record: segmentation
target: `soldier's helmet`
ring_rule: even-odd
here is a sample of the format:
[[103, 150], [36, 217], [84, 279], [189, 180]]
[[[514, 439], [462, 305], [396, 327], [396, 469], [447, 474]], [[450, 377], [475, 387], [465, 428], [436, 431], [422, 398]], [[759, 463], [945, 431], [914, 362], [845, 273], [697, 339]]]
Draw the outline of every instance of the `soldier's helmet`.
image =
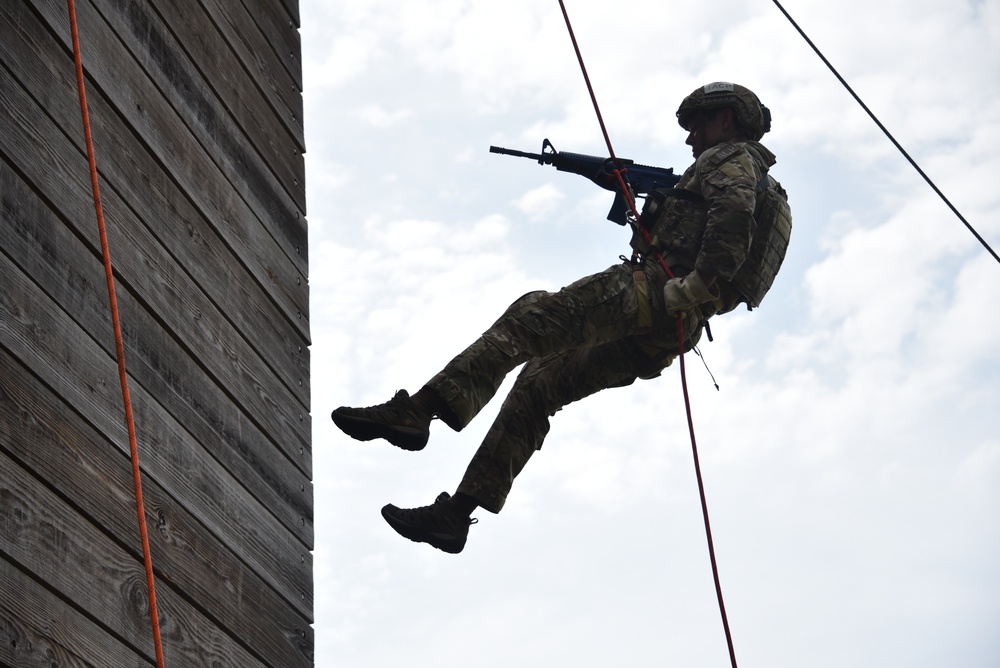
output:
[[686, 130], [691, 129], [687, 126], [696, 113], [731, 107], [734, 111], [737, 124], [751, 140], [757, 141], [770, 129], [771, 117], [769, 109], [761, 103], [759, 99], [751, 90], [738, 84], [726, 82], [714, 82], [698, 88], [683, 100], [676, 113], [680, 126]]

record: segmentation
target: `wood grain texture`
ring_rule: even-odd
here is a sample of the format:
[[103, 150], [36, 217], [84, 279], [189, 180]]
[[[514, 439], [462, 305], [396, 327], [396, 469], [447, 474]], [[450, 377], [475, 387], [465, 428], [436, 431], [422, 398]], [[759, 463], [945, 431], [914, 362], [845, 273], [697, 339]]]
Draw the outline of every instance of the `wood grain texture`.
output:
[[[153, 263], [147, 257], [133, 265], [137, 271], [125, 271], [137, 281], [123, 281], [118, 291], [123, 331], [133, 374], [200, 442], [216, 444], [210, 452], [256, 496], [267, 500], [270, 506], [302, 540], [311, 545], [312, 531], [300, 520], [312, 514], [307, 471], [309, 459], [304, 447], [309, 437], [303, 431], [303, 408], [288, 397], [260, 364], [253, 364], [253, 356], [215, 320], [207, 304], [200, 304], [195, 285], [178, 290], [168, 282], [173, 266], [165, 257]], [[112, 356], [113, 343], [108, 326], [107, 297], [96, 249], [88, 248], [5, 161], [0, 162], [0, 205], [9, 227], [4, 251], [58, 303], [65, 304], [74, 318]], [[116, 244], [117, 267], [128, 266], [129, 254], [121, 251], [130, 247], [150, 251], [156, 246], [132, 244]], [[109, 224], [119, 223], [118, 200], [109, 191], [104, 199]], [[162, 323], [173, 323], [186, 314], [192, 325], [176, 339]], [[54, 196], [74, 190], [68, 187], [81, 172], [67, 169], [62, 187], [52, 191]], [[157, 311], [136, 299], [132, 290], [145, 284]], [[59, 176], [58, 161], [48, 161], [46, 172]], [[138, 232], [142, 227], [114, 226], [112, 232]], [[0, 135], [0, 153], [11, 135]], [[199, 362], [216, 371], [207, 375]]]
[[[291, 114], [301, 119], [302, 113], [301, 81], [297, 81], [284, 69], [285, 79], [279, 82], [282, 101], [270, 99], [280, 92], [255, 81], [202, 5], [195, 0], [151, 0], [166, 27], [173, 26], [172, 34], [176, 40], [173, 50], [180, 48], [202, 75], [230, 116], [302, 212], [306, 208], [305, 193], [304, 142], [301, 123], [286, 124], [279, 114]], [[275, 52], [273, 46], [239, 3], [231, 3], [245, 18], [241, 27], [254, 42], [254, 50]], [[264, 3], [264, 7], [275, 7], [270, 3]], [[261, 104], [261, 97], [265, 98], [266, 104]], [[283, 36], [276, 32], [275, 37]]]
[[[296, 80], [287, 70], [294, 67], [297, 56], [291, 49], [279, 54], [269, 44], [253, 19], [242, 3], [222, 0], [202, 0], [202, 4], [215, 25], [253, 79], [261, 88], [262, 95], [273, 107], [291, 135], [301, 139], [303, 135], [303, 106], [301, 94], [301, 82]], [[304, 150], [304, 141], [299, 146]]]
[[[274, 434], [288, 444], [290, 456], [308, 472], [304, 457], [297, 456], [296, 444], [309, 439], [308, 409], [309, 397], [307, 342], [283, 326], [270, 301], [240, 274], [240, 265], [164, 173], [108, 107], [99, 93], [89, 95], [96, 129], [102, 131], [100, 172], [107, 191], [105, 199], [117, 218], [109, 233], [119, 254], [117, 270], [186, 345], [226, 346], [225, 355], [201, 355], [226, 388], [256, 387], [227, 377], [221, 367], [231, 366], [237, 375], [245, 368], [252, 377], [280, 379], [285, 387], [265, 384], [260, 391], [276, 402], [274, 417], [288, 421], [289, 435]], [[66, 71], [44, 57], [52, 51], [40, 26], [29, 17], [7, 16], [5, 8], [0, 8], [0, 20], [18, 21], [27, 39], [0, 43], [0, 51], [12, 64], [14, 74], [31, 87], [23, 93], [14, 81], [1, 94], [10, 118], [18, 118], [0, 137], [11, 160], [57, 207], [79, 234], [98, 248], [91, 205], [85, 200], [90, 188], [83, 153], [74, 151], [72, 143], [59, 135], [73, 136], [74, 124], [80, 124], [69, 109], [58, 114], [60, 97], [49, 92], [57, 81], [68, 96], [73, 81], [58, 79]], [[58, 115], [59, 128], [53, 128], [46, 111]], [[250, 395], [248, 406], [255, 415], [262, 412]], [[16, 46], [36, 42], [35, 50]], [[143, 228], [134, 224], [136, 217], [145, 222]], [[258, 354], [268, 367], [261, 367]], [[175, 305], [162, 303], [171, 298]]]
[[15, 668], [90, 668], [97, 666], [132, 668], [148, 668], [156, 663], [149, 661], [71, 605], [51, 592], [0, 554], [0, 591], [5, 592], [0, 598], [0, 666]]
[[279, 3], [271, 2], [260, 3], [251, 1], [241, 3], [283, 65], [301, 93], [303, 84], [300, 58], [301, 50], [301, 39], [297, 24]]
[[[288, 530], [230, 474], [134, 379], [130, 383], [136, 423], [142, 431], [139, 446], [144, 472], [183, 503], [188, 510], [303, 615], [311, 618], [312, 600], [311, 573], [312, 559]], [[7, 289], [0, 292], [0, 344], [26, 365], [123, 453], [129, 452], [122, 413], [115, 360], [19, 269], [9, 262], [0, 262], [0, 281]]]
[[[298, 0], [283, 0], [271, 4], [279, 5], [290, 21], [296, 29], [301, 26]], [[257, 7], [259, 0], [243, 0], [244, 4], [252, 12], [261, 10]]]
[[[70, 600], [85, 614], [96, 620], [144, 656], [153, 657], [145, 572], [141, 560], [135, 559], [86, 520], [33, 476], [21, 475], [6, 479], [0, 491], [0, 551], [10, 562]], [[176, 666], [226, 666], [234, 668], [263, 668], [267, 665], [220, 629], [181, 597], [169, 583], [161, 581], [157, 591], [157, 602], [164, 652]], [[0, 453], [0, 468], [11, 469], [17, 465]], [[101, 591], [103, 596], [87, 595], [92, 591]]]
[[[273, 166], [257, 152], [261, 147], [248, 140], [249, 126], [241, 127], [208, 81], [150, 6], [128, 0], [78, 0], [92, 5], [94, 14], [101, 17], [88, 25], [94, 32], [92, 39], [117, 39], [130, 58], [102, 64], [92, 57], [91, 75], [99, 85], [106, 86], [99, 67], [103, 65], [107, 73], [124, 82], [147, 79], [155, 85], [235, 191], [239, 192], [262, 224], [289, 256], [297, 245], [306, 246], [304, 183], [299, 181], [284, 188], [271, 167], [284, 165], [284, 156], [275, 156]], [[277, 97], [285, 89], [272, 82], [269, 70], [250, 67], [251, 76], [267, 76], [267, 81], [242, 92], [248, 95], [256, 94], [256, 106], [261, 111], [260, 120], [270, 118], [267, 109], [273, 101], [278, 107], [278, 125], [264, 126], [280, 144], [282, 134], [294, 138], [299, 152], [303, 149], [301, 111], [290, 108], [293, 102], [301, 103], [301, 95]], [[249, 34], [237, 41], [256, 46], [252, 36], [259, 33], [251, 23], [247, 28]], [[216, 56], [222, 59], [228, 42], [220, 38]], [[103, 43], [99, 54], [114, 54], [110, 44]], [[272, 52], [262, 42], [261, 57]], [[257, 57], [257, 52], [248, 52], [244, 57]], [[305, 255], [299, 254], [304, 264]]]
[[[298, 0], [76, 0], [90, 114], [121, 315], [167, 665], [308, 668], [314, 664], [312, 553], [313, 527], [309, 300], [301, 57]], [[65, 0], [0, 1], [0, 351], [0, 666], [148, 666], [154, 664], [144, 569], [140, 553], [126, 431], [86, 160]]]
[[[7, 352], [0, 347], [0, 450], [25, 471], [41, 480], [61, 498], [72, 499], [79, 513], [138, 560], [142, 559], [137, 538], [130, 461]], [[157, 578], [167, 582], [230, 635], [241, 639], [253, 653], [266, 659], [271, 665], [301, 668], [311, 665], [313, 654], [313, 634], [308, 621], [255, 574], [152, 478], [147, 476], [143, 486], [149, 536]], [[288, 558], [305, 559], [305, 550]]]
[[[148, 6], [123, 0], [90, 0], [109, 26], [198, 137], [221, 153], [216, 159], [222, 166], [239, 164], [238, 176], [256, 190], [275, 189], [269, 196], [278, 198], [281, 188], [301, 213], [305, 207], [301, 89], [278, 62], [272, 63], [278, 70], [274, 76], [265, 67], [266, 81], [255, 62], [274, 52], [240, 3], [229, 3], [236, 26], [220, 23], [197, 0], [152, 0]], [[200, 135], [194, 125], [204, 125], [205, 133]], [[240, 40], [234, 38], [233, 30], [240, 30]], [[301, 234], [306, 232], [300, 219]], [[241, 54], [238, 44], [246, 46]]]
[[[281, 195], [229, 130], [206, 98], [203, 82], [178, 74], [180, 80], [158, 88], [92, 5], [85, 1], [77, 3], [82, 31], [89, 36], [89, 43], [101, 45], [84, 56], [91, 89], [100, 90], [112, 103], [130, 128], [176, 181], [265, 290], [282, 306], [292, 323], [308, 333], [308, 293], [305, 279], [308, 265], [308, 250], [303, 216]], [[38, 11], [48, 29], [62, 44], [67, 57], [70, 52], [68, 37], [62, 37], [65, 8], [59, 0], [32, 0], [32, 8]], [[174, 72], [183, 71], [183, 60], [168, 60], [162, 67]], [[99, 151], [103, 138], [95, 132], [95, 141]], [[131, 3], [126, 6], [139, 9], [141, 3]]]

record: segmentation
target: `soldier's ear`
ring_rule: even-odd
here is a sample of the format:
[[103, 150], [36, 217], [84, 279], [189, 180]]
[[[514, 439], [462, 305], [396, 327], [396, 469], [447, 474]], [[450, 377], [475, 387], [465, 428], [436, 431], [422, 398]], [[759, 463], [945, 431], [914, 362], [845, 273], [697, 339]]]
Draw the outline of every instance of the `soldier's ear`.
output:
[[724, 116], [724, 127], [731, 128], [739, 128], [735, 111], [731, 108], [728, 107], [721, 110], [721, 112]]

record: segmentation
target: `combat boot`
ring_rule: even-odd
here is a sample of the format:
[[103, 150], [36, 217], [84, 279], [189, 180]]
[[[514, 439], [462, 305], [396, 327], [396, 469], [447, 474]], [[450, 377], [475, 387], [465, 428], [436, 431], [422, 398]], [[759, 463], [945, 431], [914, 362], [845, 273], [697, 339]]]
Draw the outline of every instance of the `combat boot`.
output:
[[332, 421], [346, 434], [357, 440], [365, 441], [382, 438], [394, 445], [408, 451], [417, 451], [424, 448], [429, 438], [429, 427], [433, 416], [416, 404], [405, 390], [400, 390], [386, 403], [364, 408], [340, 407], [332, 412]]
[[477, 519], [471, 518], [458, 507], [447, 492], [442, 492], [432, 505], [409, 509], [402, 509], [390, 504], [386, 505], [381, 512], [385, 520], [396, 532], [414, 542], [425, 542], [436, 548], [448, 553], [456, 554], [462, 551], [466, 542], [470, 525], [477, 523]]

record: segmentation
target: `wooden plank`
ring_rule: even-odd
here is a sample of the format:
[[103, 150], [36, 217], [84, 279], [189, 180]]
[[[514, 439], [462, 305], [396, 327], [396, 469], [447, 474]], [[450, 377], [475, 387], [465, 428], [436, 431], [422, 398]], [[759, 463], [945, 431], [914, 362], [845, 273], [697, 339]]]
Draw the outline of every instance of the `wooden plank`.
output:
[[[0, 161], [0, 213], [9, 226], [1, 258], [7, 259], [33, 277], [33, 281], [48, 286], [48, 296], [72, 308], [75, 319], [110, 357], [114, 356], [113, 342], [106, 326], [107, 306], [99, 263], [51, 214], [13, 173]], [[307, 477], [296, 469], [261, 435], [240, 417], [233, 418], [234, 409], [223, 406], [214, 411], [213, 397], [204, 393], [172, 412], [201, 444], [211, 444], [210, 449], [201, 448], [202, 458], [212, 457], [301, 542], [304, 550], [312, 546], [313, 534], [311, 485]], [[118, 288], [118, 298], [123, 317], [123, 326], [130, 377], [156, 396], [160, 405], [174, 405], [176, 392], [168, 383], [181, 386], [181, 392], [189, 393], [195, 388], [208, 385], [185, 358], [175, 356], [175, 361], [164, 361], [162, 341], [150, 333], [158, 327], [132, 300], [128, 290]]]
[[299, 0], [283, 0], [279, 3], [268, 0], [249, 0], [251, 12], [255, 11], [253, 4], [280, 4], [286, 16], [293, 24], [296, 28], [301, 27], [299, 5]]
[[116, 638], [103, 628], [66, 603], [7, 560], [0, 557], [0, 637], [0, 665], [21, 668], [32, 668], [112, 666], [124, 668], [155, 665]]
[[[185, 29], [160, 20], [148, 4], [115, 0], [78, 1], [82, 34], [105, 31], [88, 43], [97, 51], [96, 66], [85, 56], [98, 151], [113, 157], [101, 174], [116, 261], [145, 481], [168, 665], [312, 666], [312, 491], [309, 482], [308, 288], [302, 149], [284, 137], [287, 127], [260, 142], [269, 120], [233, 109], [256, 104], [226, 78], [225, 65], [202, 76], [171, 34]], [[149, 665], [151, 658], [142, 573], [129, 494], [130, 478], [116, 377], [92, 221], [65, 28], [65, 6], [51, 0], [0, 7], [0, 219], [10, 224], [0, 255], [0, 479], [0, 581], [49, 595], [53, 620], [80, 618], [136, 654], [138, 661], [103, 655], [74, 665]], [[4, 610], [28, 603], [2, 587], [0, 629]], [[16, 633], [48, 630], [22, 614]], [[0, 649], [0, 666], [7, 665], [6, 647]], [[45, 653], [52, 666], [59, 649]], [[4, 581], [4, 569], [20, 577]], [[9, 661], [24, 666], [26, 654]]]
[[[135, 68], [135, 76], [149, 79], [182, 119], [222, 172], [257, 212], [269, 212], [261, 221], [266, 225], [291, 219], [290, 214], [305, 210], [304, 184], [299, 180], [286, 191], [264, 158], [249, 148], [246, 136], [213, 89], [213, 85], [192, 62], [169, 29], [147, 3], [137, 3], [130, 0], [81, 0], [83, 14], [95, 20], [81, 23], [81, 32], [89, 41], [98, 40], [102, 47], [87, 59], [86, 64], [113, 51], [104, 40], [115, 39], [115, 48], [123, 48], [132, 57], [123, 62], [114, 62], [115, 68], [107, 72], [120, 78], [125, 70]], [[276, 106], [278, 124], [266, 128], [275, 136], [284, 134], [295, 141], [289, 144], [300, 154], [304, 148], [300, 111], [294, 112], [293, 104], [302, 100], [298, 90], [291, 96], [285, 87], [270, 81], [267, 87], [251, 80], [246, 95], [252, 99], [251, 105], [263, 109], [273, 102]], [[302, 236], [289, 236], [293, 243], [303, 238], [306, 230], [301, 218], [296, 230]], [[91, 66], [91, 74], [100, 85], [106, 85], [97, 69]], [[218, 41], [218, 57], [222, 57], [226, 50], [225, 41]], [[277, 229], [271, 233], [282, 241]], [[279, 168], [285, 159], [277, 157]], [[258, 75], [251, 68], [251, 79]]]
[[[145, 472], [175, 499], [183, 499], [186, 508], [304, 617], [312, 618], [312, 557], [258, 500], [247, 495], [245, 489], [180, 426], [138, 382], [130, 384], [136, 421], [140, 431], [139, 445]], [[10, 262], [2, 261], [0, 267], [0, 322], [0, 345], [19, 359], [122, 452], [128, 451], [115, 363], [66, 313]]]
[[241, 2], [220, 2], [216, 0], [174, 0], [188, 7], [201, 6], [207, 14], [206, 18], [219, 35], [217, 49], [227, 45], [233, 52], [237, 67], [245, 68], [260, 99], [267, 100], [292, 137], [296, 138], [300, 150], [304, 150], [303, 107], [301, 92], [301, 73], [297, 78], [291, 74], [291, 70], [302, 71], [296, 53], [290, 50], [278, 54], [259, 29]]
[[[247, 201], [260, 201], [261, 195], [248, 196], [248, 181], [242, 178], [230, 182], [212, 159], [217, 155], [206, 150], [144, 73], [107, 25], [88, 3], [77, 3], [82, 26], [92, 43], [102, 45], [85, 58], [85, 69], [91, 78], [89, 89], [102, 91], [113, 103], [128, 125], [197, 207], [258, 281], [304, 335], [308, 336], [308, 292], [305, 275], [308, 266], [304, 219], [293, 207], [274, 212], [264, 205], [255, 210]], [[70, 52], [64, 33], [65, 9], [58, 0], [33, 0], [49, 27], [63, 44], [67, 59]], [[101, 155], [107, 155], [100, 147], [105, 138], [95, 132], [95, 142]], [[56, 108], [72, 109], [67, 99]], [[273, 198], [264, 196], [268, 203], [281, 204]], [[230, 174], [240, 174], [239, 165]]]
[[[221, 413], [242, 412], [243, 418], [274, 439], [295, 465], [308, 475], [310, 464], [307, 448], [310, 440], [309, 423], [305, 409], [285, 386], [275, 381], [271, 370], [264, 365], [246, 343], [174, 265], [168, 257], [155, 253], [160, 247], [144, 235], [145, 228], [127, 224], [133, 217], [125, 210], [113, 189], [106, 188], [105, 207], [111, 237], [116, 240], [116, 263], [123, 280], [139, 289], [190, 352], [178, 350], [179, 342], [164, 342], [168, 349], [148, 351], [147, 356], [175, 352], [175, 359], [192, 353], [211, 369], [219, 380], [208, 384], [198, 378], [200, 370], [172, 381], [176, 392], [205, 408], [195, 412], [204, 416], [211, 406], [218, 406]], [[58, 205], [66, 219], [84, 226], [77, 233], [93, 237], [96, 227], [79, 193], [86, 193], [87, 166], [80, 155], [52, 148], [46, 140], [63, 140], [40, 111], [33, 115], [31, 127], [16, 126], [0, 133], [0, 151], [13, 159], [11, 164], [40, 186], [43, 196]], [[32, 109], [30, 101], [17, 85], [10, 85], [5, 96], [0, 93], [0, 107]], [[181, 367], [166, 371], [174, 376], [189, 362], [182, 360], [170, 362]], [[214, 383], [218, 381], [237, 402], [224, 396]], [[58, 225], [51, 224], [52, 232], [36, 231], [31, 234], [59, 234]], [[34, 215], [22, 215], [23, 225], [32, 225]], [[66, 288], [57, 276], [53, 289]], [[19, 188], [13, 176], [8, 176], [11, 188]], [[150, 332], [160, 330], [163, 326], [152, 323]], [[135, 337], [143, 337], [143, 331], [136, 326]], [[206, 414], [211, 422], [219, 418]], [[36, 215], [44, 216], [44, 206]], [[90, 248], [96, 258], [97, 247]]]
[[[13, 475], [4, 478], [0, 494], [0, 553], [34, 578], [55, 590], [147, 658], [154, 657], [144, 566], [34, 477], [27, 475]], [[157, 606], [165, 655], [174, 666], [228, 666], [234, 668], [268, 667], [265, 663], [219, 629], [199, 611], [183, 599], [168, 582], [161, 581], [157, 589]], [[0, 454], [0, 470], [15, 471], [16, 464], [4, 454]]]
[[[119, 8], [106, 6], [115, 3], [102, 0], [98, 5], [116, 31], [139, 30], [160, 36], [165, 43], [159, 48], [150, 48], [149, 53], [158, 54], [162, 51], [171, 55], [158, 55], [155, 61], [142, 51], [132, 49], [148, 70], [177, 60], [193, 77], [199, 74], [216, 95], [259, 154], [261, 162], [270, 169], [302, 212], [306, 208], [302, 126], [286, 127], [276, 112], [277, 103], [261, 103], [275, 92], [254, 81], [220, 34], [197, 0], [152, 0], [162, 19], [162, 23], [153, 14], [128, 21], [137, 11], [129, 10], [129, 18], [119, 12]], [[297, 100], [301, 109], [301, 86], [290, 80], [288, 84], [293, 90], [283, 92], [288, 104]], [[268, 44], [261, 44], [259, 48], [268, 48]]]
[[[243, 267], [208, 222], [195, 208], [160, 165], [108, 106], [99, 90], [90, 94], [89, 106], [93, 109], [92, 125], [100, 140], [99, 166], [102, 178], [117, 189], [168, 251], [217, 304], [240, 331], [254, 333], [250, 342], [291, 389], [298, 389], [304, 405], [308, 406], [308, 339], [281, 325], [282, 315], [256, 282], [245, 280]], [[65, 55], [57, 52], [59, 48], [22, 4], [20, 13], [0, 14], [0, 29], [11, 32], [11, 39], [0, 40], [0, 56], [41, 107], [48, 111], [67, 135], [77, 144], [80, 133], [78, 111], [68, 100], [76, 93], [72, 68], [67, 68]], [[240, 304], [240, 309], [230, 308], [233, 303]], [[18, 27], [16, 34], [12, 26], [15, 21]], [[307, 383], [304, 391], [300, 379]]]
[[302, 78], [301, 45], [300, 34], [296, 24], [289, 15], [285, 8], [274, 2], [257, 0], [243, 0], [242, 4], [268, 43], [281, 61], [301, 92], [303, 84]]
[[[4, 350], [0, 351], [0, 450], [62, 497], [71, 499], [82, 515], [126, 548], [139, 561], [142, 557], [137, 540], [131, 470], [127, 459]], [[313, 633], [308, 620], [283, 600], [153, 480], [146, 476], [143, 487], [150, 543], [158, 579], [167, 581], [216, 623], [272, 665], [294, 668], [306, 668], [313, 663]], [[305, 548], [296, 558], [303, 559]]]
[[[118, 271], [138, 291], [176, 335], [212, 371], [221, 386], [233, 395], [251, 421], [256, 421], [306, 474], [310, 468], [307, 446], [310, 440], [308, 413], [308, 357], [300, 341], [295, 352], [288, 350], [295, 342], [294, 338], [283, 351], [271, 351], [272, 364], [264, 366], [246, 338], [272, 343], [281, 338], [271, 330], [279, 329], [281, 324], [259, 318], [242, 322], [244, 337], [239, 336], [221, 314], [220, 307], [234, 315], [241, 313], [231, 300], [218, 308], [210, 303], [153, 238], [148, 228], [131, 224], [135, 214], [125, 209], [112, 186], [121, 185], [139, 194], [129, 178], [134, 161], [122, 165], [110, 159], [105, 200]], [[0, 120], [0, 147], [29, 179], [38, 184], [45, 197], [56, 203], [66, 219], [78, 227], [78, 234], [93, 239], [93, 250], [96, 256], [96, 226], [85, 202], [89, 192], [88, 173], [85, 160], [52, 124], [20, 87], [11, 84], [0, 96], [0, 103], [11, 112]], [[221, 301], [229, 283], [213, 286]], [[292, 368], [280, 364], [289, 357], [300, 362]], [[175, 247], [185, 248], [184, 239], [176, 239]], [[94, 95], [94, 107], [100, 107], [100, 96]], [[283, 385], [274, 381], [275, 375], [283, 378]], [[31, 64], [25, 56], [19, 62]], [[186, 237], [182, 229], [175, 232]], [[31, 69], [23, 76], [30, 78]]]
[[[312, 506], [308, 472], [311, 462], [304, 410], [293, 401], [275, 402], [272, 398], [282, 391], [264, 369], [217, 318], [213, 318], [210, 305], [200, 302], [195, 285], [180, 290], [169, 282], [174, 270], [168, 258], [134, 257], [123, 251], [131, 248], [151, 252], [157, 244], [128, 238], [145, 228], [127, 225], [115, 193], [108, 188], [103, 198], [107, 220], [116, 241], [130, 242], [115, 246], [120, 279], [124, 281], [118, 295], [133, 374], [201, 442], [217, 444], [212, 454], [270, 508], [302, 540], [311, 545], [312, 531]], [[107, 325], [107, 297], [101, 281], [103, 274], [95, 248], [86, 248], [4, 160], [0, 160], [0, 196], [9, 231], [4, 250], [58, 302], [72, 305], [74, 318], [113, 356], [113, 343]], [[71, 192], [83, 192], [84, 163], [72, 170], [63, 163], [67, 153], [55, 152], [50, 159], [20, 161], [27, 170], [43, 167], [47, 199], [55, 205], [66, 204], [65, 219], [85, 222], [90, 216], [83, 204], [64, 197]], [[5, 155], [7, 141], [32, 149], [25, 154], [45, 158], [49, 152], [27, 141], [52, 137], [50, 132], [30, 132], [24, 138], [16, 128], [0, 133], [0, 155]], [[153, 303], [164, 314], [159, 321], [153, 317], [147, 305], [136, 301], [132, 291], [144, 283]], [[207, 377], [191, 353], [216, 372], [218, 380]], [[181, 329], [181, 342], [163, 328], [168, 322]], [[190, 319], [190, 324], [179, 323], [183, 315]], [[9, 96], [0, 95], [0, 109]], [[16, 97], [17, 86], [6, 87]]]

